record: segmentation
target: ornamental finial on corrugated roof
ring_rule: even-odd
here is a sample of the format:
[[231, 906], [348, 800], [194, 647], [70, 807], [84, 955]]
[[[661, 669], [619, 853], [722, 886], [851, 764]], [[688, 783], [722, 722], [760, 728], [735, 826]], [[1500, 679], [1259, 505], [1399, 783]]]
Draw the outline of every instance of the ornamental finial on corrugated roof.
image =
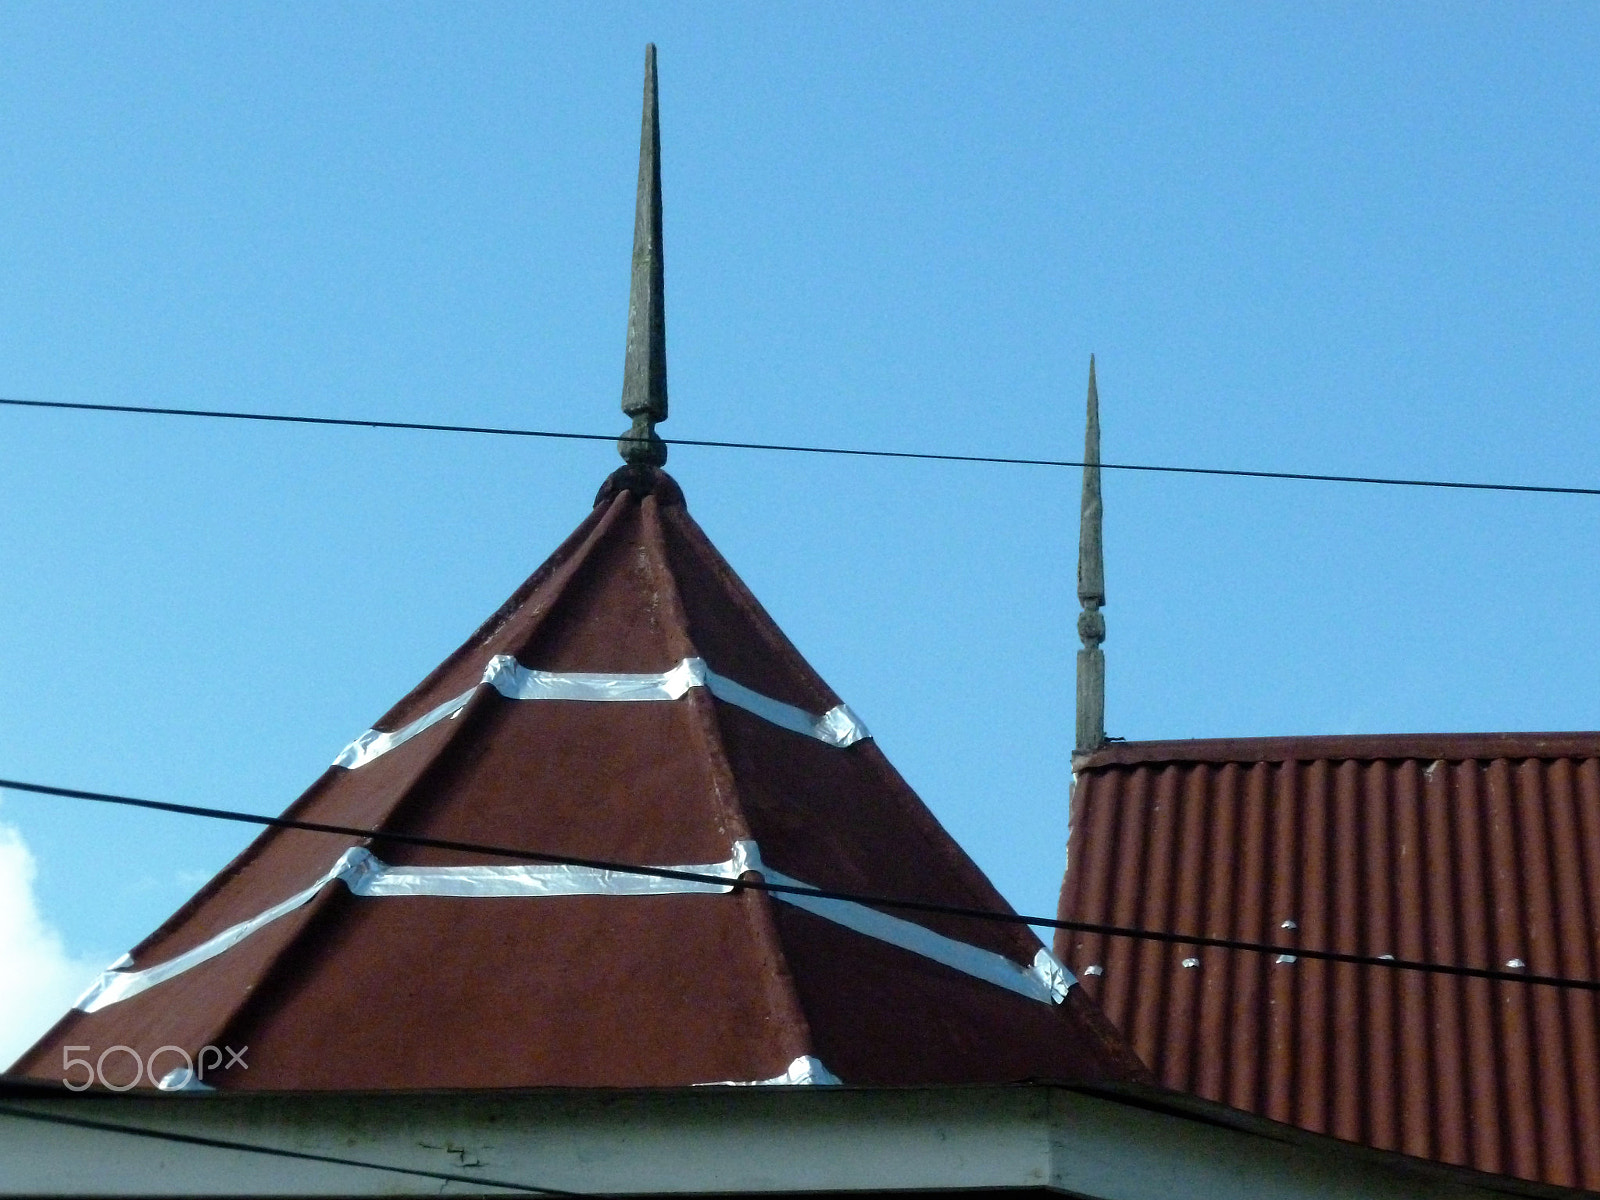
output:
[[632, 420], [632, 427], [619, 439], [618, 450], [627, 463], [659, 467], [667, 460], [667, 448], [655, 431], [655, 424], [668, 418], [665, 336], [660, 149], [655, 45], [646, 46], [644, 97], [624, 381], [621, 408]]
[[1105, 601], [1102, 537], [1102, 506], [1100, 472], [1100, 437], [1097, 390], [1094, 359], [1091, 354], [1087, 400], [1086, 434], [1081, 505], [1078, 592], [1081, 608], [1077, 626], [1083, 645], [1077, 657], [1076, 751], [1086, 754], [1100, 748], [1106, 741], [1104, 722], [1105, 698], [1105, 665], [1101, 644], [1105, 636], [1105, 620], [1100, 610]]

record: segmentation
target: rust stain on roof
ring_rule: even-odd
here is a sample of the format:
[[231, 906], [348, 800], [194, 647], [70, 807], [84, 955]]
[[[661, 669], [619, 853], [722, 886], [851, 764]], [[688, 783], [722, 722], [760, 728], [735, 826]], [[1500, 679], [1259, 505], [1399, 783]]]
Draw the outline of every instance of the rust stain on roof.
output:
[[[15, 1067], [28, 1078], [60, 1080], [63, 1046], [129, 1047], [146, 1059], [158, 1047], [249, 1046], [248, 1067], [206, 1079], [225, 1089], [349, 1089], [675, 1086], [774, 1079], [808, 1057], [848, 1084], [901, 1085], [1147, 1079], [1142, 1066], [1078, 986], [1059, 1004], [1028, 997], [909, 948], [805, 912], [760, 891], [649, 895], [359, 895], [336, 880], [218, 954], [96, 1011], [71, 1011]], [[755, 841], [765, 866], [812, 884], [999, 910], [1007, 905], [868, 738], [843, 747], [794, 731], [697, 686], [661, 703], [523, 702], [484, 682], [486, 665], [502, 654], [536, 672], [653, 674], [692, 659], [772, 702], [823, 715], [839, 703], [704, 536], [670, 477], [650, 467], [626, 467], [606, 483], [590, 516], [489, 621], [377, 724], [392, 733], [467, 696], [458, 709], [356, 766], [330, 768], [287, 812], [298, 818], [374, 829], [362, 845], [395, 869], [481, 865], [472, 855], [385, 842], [385, 831], [642, 864], [719, 864], [738, 841]], [[301, 830], [268, 830], [133, 953], [127, 972], [167, 964], [316, 883], [353, 841]], [[1044, 948], [1027, 927], [915, 914], [916, 924], [1025, 970]]]
[[1600, 973], [1600, 732], [1258, 739], [1114, 744], [1078, 763], [1061, 917], [1283, 945], [1279, 956], [1058, 932], [1056, 950], [1164, 1084], [1274, 1119], [1370, 1146], [1561, 1186], [1600, 1189], [1600, 998], [1592, 992], [1308, 961], [1294, 956], [1295, 946], [1593, 979]]

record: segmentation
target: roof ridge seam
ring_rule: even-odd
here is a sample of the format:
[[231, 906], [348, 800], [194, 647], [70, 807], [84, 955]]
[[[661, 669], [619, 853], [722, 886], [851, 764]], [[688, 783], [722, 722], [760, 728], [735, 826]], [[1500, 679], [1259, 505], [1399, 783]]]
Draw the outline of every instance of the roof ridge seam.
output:
[[[782, 1050], [789, 1061], [819, 1053], [812, 1029], [791, 972], [769, 894], [747, 888], [742, 899], [757, 949], [767, 968], [765, 986], [781, 1039], [790, 1043]], [[688, 696], [692, 725], [703, 742], [711, 778], [713, 808], [721, 810], [725, 833], [756, 843], [725, 746], [714, 700], [707, 694]], [[687, 613], [668, 554], [668, 545], [660, 509], [653, 495], [641, 504], [646, 536], [653, 548], [652, 564], [660, 573], [663, 604], [678, 632], [684, 657], [704, 657], [690, 635]]]
[[1122, 767], [1236, 763], [1240, 764], [1327, 761], [1388, 762], [1421, 761], [1552, 761], [1600, 757], [1600, 732], [1579, 730], [1473, 733], [1317, 734], [1181, 739], [1159, 739], [1113, 743], [1079, 760], [1078, 769], [1091, 772]]

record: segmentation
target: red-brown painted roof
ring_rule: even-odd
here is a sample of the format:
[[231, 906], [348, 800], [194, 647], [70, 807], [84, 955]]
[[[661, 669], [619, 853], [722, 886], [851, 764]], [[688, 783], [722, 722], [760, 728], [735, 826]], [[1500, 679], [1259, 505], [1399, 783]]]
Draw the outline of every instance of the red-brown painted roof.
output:
[[[1107, 1081], [1144, 1077], [1142, 1068], [1078, 986], [1059, 1004], [1031, 998], [754, 891], [638, 896], [360, 896], [332, 881], [308, 902], [198, 965], [98, 1011], [69, 1013], [15, 1068], [26, 1077], [60, 1079], [63, 1046], [127, 1046], [146, 1056], [159, 1047], [248, 1046], [248, 1068], [207, 1078], [225, 1089], [338, 1089], [667, 1086], [774, 1079], [807, 1055], [847, 1084], [896, 1085], [1052, 1080]], [[484, 626], [378, 723], [393, 732], [469, 690], [466, 707], [359, 767], [329, 769], [287, 812], [300, 819], [658, 866], [721, 863], [739, 839], [755, 840], [766, 866], [813, 885], [1004, 909], [1004, 901], [868, 739], [842, 748], [777, 725], [695, 686], [675, 701], [630, 703], [510, 700], [480, 680], [497, 654], [548, 672], [655, 673], [695, 657], [744, 688], [817, 715], [839, 703], [705, 538], [666, 475], [644, 468], [619, 471], [577, 530]], [[131, 972], [167, 962], [316, 882], [352, 839], [281, 829], [263, 835], [132, 954]], [[1026, 927], [916, 915], [916, 923], [1027, 968], [1043, 947]], [[388, 864], [446, 866], [483, 862], [473, 855], [400, 845], [377, 837], [363, 843]]]
[[[1065, 918], [1311, 948], [1496, 968], [1587, 979], [1600, 975], [1600, 732], [1259, 739], [1114, 744], [1079, 762], [1060, 914]], [[1594, 992], [1399, 971], [1387, 967], [1280, 960], [1271, 955], [1062, 933], [1055, 948], [1164, 1084], [1284, 1122], [1368, 1145], [1551, 1184], [1600, 1190], [1600, 999]]]

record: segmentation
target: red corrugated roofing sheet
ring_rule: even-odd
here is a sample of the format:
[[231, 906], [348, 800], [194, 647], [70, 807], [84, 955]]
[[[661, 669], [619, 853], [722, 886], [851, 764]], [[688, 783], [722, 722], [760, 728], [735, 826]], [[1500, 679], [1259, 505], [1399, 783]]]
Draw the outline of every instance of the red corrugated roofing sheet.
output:
[[1594, 992], [1289, 959], [1297, 946], [1594, 979], [1600, 969], [1600, 733], [1262, 739], [1115, 744], [1079, 764], [1060, 913], [1065, 918], [1282, 944], [1286, 957], [1059, 932], [1055, 948], [1164, 1084], [1285, 1122], [1367, 1145], [1552, 1184], [1600, 1189], [1600, 999]]

